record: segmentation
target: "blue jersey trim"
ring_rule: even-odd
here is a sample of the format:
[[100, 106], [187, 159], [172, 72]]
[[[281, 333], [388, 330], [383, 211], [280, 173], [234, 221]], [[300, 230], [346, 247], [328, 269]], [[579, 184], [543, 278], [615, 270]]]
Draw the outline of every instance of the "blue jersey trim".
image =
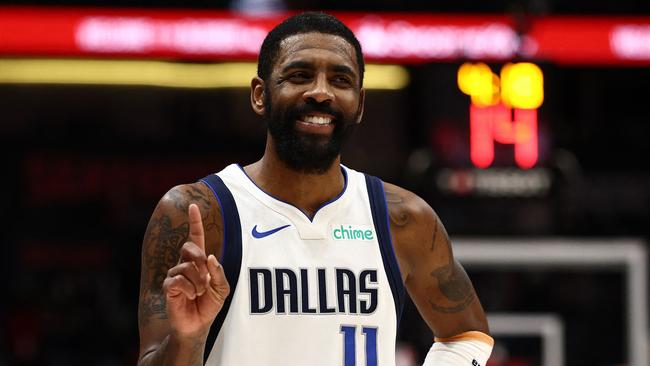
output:
[[385, 271], [387, 275], [395, 304], [397, 324], [398, 328], [400, 322], [405, 300], [405, 289], [402, 280], [398, 262], [394, 250], [390, 233], [390, 224], [386, 199], [382, 181], [374, 176], [365, 175], [373, 220], [379, 244]]
[[214, 174], [199, 180], [211, 189], [218, 201], [221, 209], [223, 229], [224, 234], [220, 262], [223, 267], [225, 274], [230, 286], [230, 294], [226, 299], [222, 308], [210, 328], [204, 353], [204, 363], [205, 363], [221, 329], [229, 310], [239, 277], [242, 259], [242, 239], [240, 219], [235, 201], [230, 191], [220, 177]]
[[257, 185], [253, 179], [248, 175], [241, 165], [237, 164], [237, 165], [248, 179], [258, 189], [266, 195], [275, 200], [291, 206], [298, 210], [308, 218], [312, 223], [319, 210], [332, 203], [338, 200], [345, 192], [347, 188], [348, 184], [348, 177], [345, 168], [341, 167], [341, 171], [343, 175], [344, 179], [344, 186], [341, 192], [337, 196], [330, 200], [324, 203], [316, 209], [313, 216], [311, 217], [301, 209], [290, 203], [276, 197], [267, 192]]

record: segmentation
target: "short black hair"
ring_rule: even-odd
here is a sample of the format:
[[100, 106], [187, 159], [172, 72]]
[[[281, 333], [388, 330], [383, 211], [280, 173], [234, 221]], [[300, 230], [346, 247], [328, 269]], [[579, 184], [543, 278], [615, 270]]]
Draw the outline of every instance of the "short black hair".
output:
[[285, 39], [293, 35], [314, 32], [338, 36], [344, 39], [354, 47], [358, 64], [360, 77], [360, 88], [363, 84], [363, 79], [365, 67], [361, 46], [354, 34], [347, 26], [334, 16], [320, 12], [305, 12], [289, 17], [270, 31], [262, 43], [259, 55], [257, 73], [262, 80], [267, 81], [271, 74], [271, 71], [279, 53], [280, 43]]

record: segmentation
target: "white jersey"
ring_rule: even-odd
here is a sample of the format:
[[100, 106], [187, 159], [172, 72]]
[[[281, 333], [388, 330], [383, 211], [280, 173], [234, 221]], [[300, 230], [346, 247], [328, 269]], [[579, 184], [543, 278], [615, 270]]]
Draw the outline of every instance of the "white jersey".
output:
[[256, 185], [239, 165], [232, 164], [217, 174], [202, 179], [214, 192], [221, 206], [225, 239], [221, 259], [232, 292], [213, 325], [206, 346], [206, 365], [236, 366], [283, 365], [366, 366], [395, 365], [395, 339], [404, 296], [404, 289], [390, 238], [387, 210], [382, 181], [342, 166], [346, 186], [340, 195], [320, 208], [311, 219], [296, 207], [271, 196]]

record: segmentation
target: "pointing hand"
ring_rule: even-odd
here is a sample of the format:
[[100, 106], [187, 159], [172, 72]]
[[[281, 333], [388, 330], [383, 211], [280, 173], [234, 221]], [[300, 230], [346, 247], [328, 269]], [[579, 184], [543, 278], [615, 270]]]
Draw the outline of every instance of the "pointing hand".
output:
[[181, 247], [179, 263], [169, 270], [163, 284], [163, 288], [166, 298], [166, 304], [167, 312], [172, 329], [178, 337], [187, 337], [204, 336], [208, 333], [210, 326], [221, 309], [230, 291], [229, 285], [225, 276], [223, 268], [213, 254], [206, 256], [204, 231], [200, 211], [196, 204], [190, 204], [188, 209], [189, 233], [188, 241]]

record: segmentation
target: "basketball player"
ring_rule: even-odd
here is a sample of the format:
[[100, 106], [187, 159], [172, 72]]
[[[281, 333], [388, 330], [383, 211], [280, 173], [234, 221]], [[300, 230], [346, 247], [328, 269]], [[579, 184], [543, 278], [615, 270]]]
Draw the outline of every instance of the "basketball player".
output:
[[344, 365], [395, 365], [395, 337], [404, 300], [405, 288], [436, 337], [424, 365], [485, 365], [492, 347], [485, 316], [468, 276], [454, 257], [443, 225], [429, 205], [409, 191], [340, 165], [341, 144], [362, 118], [365, 93], [363, 87], [364, 62], [359, 42], [348, 28], [331, 15], [306, 13], [289, 18], [270, 32], [262, 45], [258, 63], [258, 75], [251, 82], [251, 106], [269, 125], [264, 157], [249, 166], [232, 165], [196, 183], [174, 187], [161, 199], [152, 216], [144, 238], [139, 313], [140, 365]]

